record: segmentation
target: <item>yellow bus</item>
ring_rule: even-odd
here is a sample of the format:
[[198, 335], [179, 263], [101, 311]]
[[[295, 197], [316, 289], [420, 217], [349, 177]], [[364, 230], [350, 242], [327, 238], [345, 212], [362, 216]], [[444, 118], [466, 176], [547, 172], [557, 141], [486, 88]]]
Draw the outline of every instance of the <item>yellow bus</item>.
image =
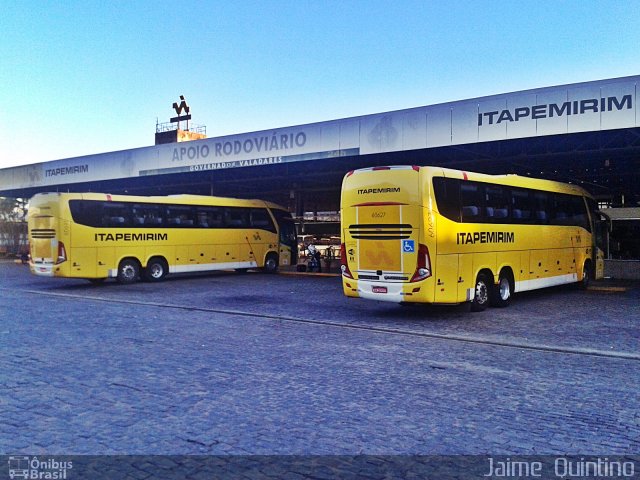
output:
[[96, 282], [115, 277], [120, 283], [132, 283], [141, 278], [151, 281], [161, 280], [169, 273], [195, 272], [228, 269], [243, 270], [257, 268], [274, 273], [280, 265], [297, 264], [296, 229], [290, 214], [282, 207], [265, 201], [189, 195], [143, 197], [94, 193], [42, 193], [34, 196], [29, 202], [28, 221], [30, 249], [30, 269], [34, 275], [85, 278]]
[[434, 167], [391, 166], [360, 169], [347, 173], [343, 181], [341, 195], [341, 251], [343, 291], [346, 296], [403, 303], [427, 303], [450, 304], [470, 302], [473, 311], [483, 310], [489, 305], [508, 306], [513, 293], [579, 281], [585, 288], [593, 277], [602, 279], [604, 256], [601, 244], [603, 223], [599, 216], [596, 202], [580, 187], [551, 181], [511, 175], [496, 176]]

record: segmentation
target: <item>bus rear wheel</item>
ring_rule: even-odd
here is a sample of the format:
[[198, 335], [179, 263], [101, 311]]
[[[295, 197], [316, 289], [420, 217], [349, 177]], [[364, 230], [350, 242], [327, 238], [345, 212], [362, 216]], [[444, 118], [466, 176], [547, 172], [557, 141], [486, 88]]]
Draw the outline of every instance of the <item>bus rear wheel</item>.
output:
[[498, 284], [493, 287], [491, 294], [491, 304], [492, 306], [501, 308], [509, 305], [511, 299], [512, 291], [510, 276], [507, 274], [501, 272], [499, 279]]
[[168, 267], [166, 261], [161, 258], [155, 257], [150, 259], [145, 270], [145, 277], [148, 281], [152, 282], [156, 282], [161, 280], [167, 275], [168, 271]]
[[475, 312], [484, 311], [487, 307], [490, 300], [491, 284], [486, 274], [480, 273], [477, 278], [474, 291], [474, 298], [471, 304], [471, 310]]
[[140, 267], [138, 262], [134, 259], [123, 259], [120, 263], [118, 267], [117, 281], [122, 284], [129, 284], [133, 283], [137, 281], [140, 275]]

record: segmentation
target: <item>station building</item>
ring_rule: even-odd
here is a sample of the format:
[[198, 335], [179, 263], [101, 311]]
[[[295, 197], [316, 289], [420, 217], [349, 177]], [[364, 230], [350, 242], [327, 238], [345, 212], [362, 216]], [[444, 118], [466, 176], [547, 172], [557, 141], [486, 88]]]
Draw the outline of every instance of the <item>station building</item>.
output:
[[341, 182], [345, 173], [356, 168], [394, 164], [432, 165], [493, 174], [511, 173], [577, 184], [587, 189], [615, 221], [609, 257], [640, 259], [640, 132], [640, 75], [534, 89], [355, 117], [210, 138], [198, 132], [163, 133], [153, 146], [43, 162], [0, 170], [0, 196], [26, 198], [43, 191], [126, 193], [140, 195], [161, 195], [185, 193], [267, 199], [288, 206], [301, 223], [305, 232], [339, 235], [337, 220]]

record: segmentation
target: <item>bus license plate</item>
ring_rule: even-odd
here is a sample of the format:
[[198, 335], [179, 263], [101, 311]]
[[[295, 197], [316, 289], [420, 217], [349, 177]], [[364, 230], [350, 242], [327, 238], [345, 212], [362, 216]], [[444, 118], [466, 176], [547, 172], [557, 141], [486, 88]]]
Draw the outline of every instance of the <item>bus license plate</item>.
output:
[[386, 294], [387, 292], [387, 287], [383, 286], [373, 286], [372, 289], [373, 293], [382, 293]]

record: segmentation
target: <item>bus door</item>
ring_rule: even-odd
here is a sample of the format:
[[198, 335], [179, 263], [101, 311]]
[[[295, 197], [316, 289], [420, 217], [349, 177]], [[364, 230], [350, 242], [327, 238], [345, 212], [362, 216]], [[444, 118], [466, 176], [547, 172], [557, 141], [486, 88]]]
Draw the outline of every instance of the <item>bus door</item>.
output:
[[596, 202], [591, 198], [586, 199], [590, 216], [592, 236], [592, 242], [593, 256], [595, 264], [594, 273], [595, 279], [600, 279], [604, 278], [604, 259], [609, 257], [609, 234], [611, 230], [611, 218], [599, 210]]
[[278, 249], [279, 261], [280, 265], [297, 265], [298, 261], [298, 250], [297, 233], [295, 224], [289, 213], [285, 211], [277, 209], [272, 209], [271, 211], [277, 223], [279, 232], [279, 245]]
[[609, 234], [611, 230], [611, 219], [605, 214], [598, 211], [595, 220], [593, 240], [594, 245], [593, 246], [595, 253], [595, 279], [600, 279], [604, 278], [604, 259], [608, 258]]

